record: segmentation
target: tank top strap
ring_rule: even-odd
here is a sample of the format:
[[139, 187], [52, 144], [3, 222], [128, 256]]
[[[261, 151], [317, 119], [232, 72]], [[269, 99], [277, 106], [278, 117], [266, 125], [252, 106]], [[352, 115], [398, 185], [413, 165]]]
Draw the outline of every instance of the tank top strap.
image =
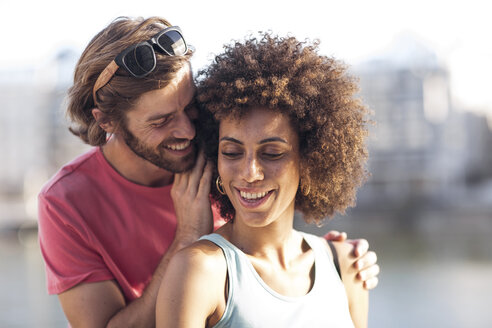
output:
[[218, 324], [213, 327], [218, 328], [223, 326], [224, 321], [231, 317], [233, 309], [233, 300], [235, 296], [235, 291], [237, 290], [238, 280], [237, 282], [238, 272], [238, 266], [240, 266], [240, 259], [238, 258], [238, 254], [235, 250], [233, 245], [219, 234], [215, 233], [210, 233], [212, 234], [205, 235], [199, 238], [199, 240], [207, 240], [213, 243], [219, 247], [222, 251], [224, 255], [226, 262], [227, 267], [228, 289], [228, 298], [226, 302], [226, 307], [223, 314], [221, 319]]
[[334, 272], [339, 275], [339, 273], [333, 258], [328, 250], [328, 247], [322, 239], [318, 236], [302, 232], [301, 233], [308, 244], [313, 250], [315, 255], [316, 272], [320, 274], [325, 274], [328, 272]]
[[198, 240], [207, 240], [213, 243], [222, 249], [226, 260], [229, 278], [230, 284], [232, 279], [237, 276], [237, 268], [238, 256], [235, 250], [233, 245], [219, 234], [214, 233], [207, 235], [203, 236]]
[[323, 244], [321, 239], [317, 236], [308, 233], [302, 232], [300, 232], [304, 239], [314, 252], [317, 256], [325, 257], [327, 253], [325, 245]]

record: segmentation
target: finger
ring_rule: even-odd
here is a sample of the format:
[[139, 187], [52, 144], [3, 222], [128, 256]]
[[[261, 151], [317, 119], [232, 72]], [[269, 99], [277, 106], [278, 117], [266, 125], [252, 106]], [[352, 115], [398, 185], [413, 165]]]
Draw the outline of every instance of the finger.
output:
[[380, 272], [380, 268], [379, 265], [375, 264], [366, 269], [362, 270], [357, 274], [357, 278], [362, 281], [366, 281], [373, 278], [377, 277]]
[[342, 241], [346, 240], [347, 236], [348, 235], [344, 232], [340, 232], [335, 230], [331, 230], [323, 237], [326, 239], [332, 241]]
[[363, 256], [367, 253], [369, 248], [369, 244], [367, 240], [365, 239], [357, 239], [355, 240], [350, 240], [346, 241], [354, 245], [354, 249], [353, 253], [356, 258], [362, 257]]
[[364, 281], [363, 285], [366, 290], [370, 290], [375, 288], [378, 284], [379, 280], [377, 277], [375, 277], [368, 280]]
[[338, 230], [330, 230], [326, 235], [327, 236], [336, 237], [341, 234], [340, 233]]
[[377, 260], [377, 256], [375, 252], [371, 251], [369, 251], [359, 258], [354, 264], [354, 265], [359, 271], [365, 269], [369, 268], [371, 266], [376, 264]]
[[204, 169], [203, 174], [200, 180], [200, 183], [198, 191], [198, 195], [207, 197], [210, 193], [211, 184], [213, 168], [213, 164], [211, 161], [207, 161]]
[[186, 179], [187, 179], [186, 175], [188, 174], [184, 173], [177, 173], [174, 175], [174, 179], [172, 189], [176, 192], [180, 191], [179, 192], [183, 191], [187, 184]]
[[173, 184], [178, 185], [179, 185], [182, 178], [182, 174], [181, 173], [177, 173], [175, 174], [174, 175], [174, 179]]
[[197, 159], [195, 164], [193, 168], [189, 174], [188, 187], [189, 190], [195, 192], [195, 194], [198, 190], [198, 185], [200, 180], [202, 176], [205, 163], [205, 156], [203, 152], [204, 151], [200, 151], [197, 156]]

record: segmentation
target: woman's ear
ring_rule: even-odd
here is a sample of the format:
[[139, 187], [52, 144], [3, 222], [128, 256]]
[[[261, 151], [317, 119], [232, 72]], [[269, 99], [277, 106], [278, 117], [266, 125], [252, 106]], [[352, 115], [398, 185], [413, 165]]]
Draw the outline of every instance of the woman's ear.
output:
[[93, 108], [92, 110], [92, 114], [94, 118], [98, 124], [105, 132], [109, 133], [113, 133], [115, 129], [113, 122], [107, 118], [106, 114], [105, 114], [100, 110], [97, 108]]

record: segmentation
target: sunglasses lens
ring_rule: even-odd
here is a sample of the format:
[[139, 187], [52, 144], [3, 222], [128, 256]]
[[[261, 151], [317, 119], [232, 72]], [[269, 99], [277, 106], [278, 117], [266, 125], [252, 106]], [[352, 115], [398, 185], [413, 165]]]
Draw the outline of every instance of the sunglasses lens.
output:
[[142, 77], [146, 75], [151, 72], [154, 68], [156, 64], [154, 50], [150, 45], [143, 44], [137, 46], [131, 51], [126, 54], [123, 60], [127, 68], [134, 76], [138, 77]]
[[187, 47], [183, 37], [178, 31], [172, 30], [166, 32], [160, 36], [157, 40], [158, 45], [166, 51], [169, 55], [174, 56], [180, 56], [185, 55], [187, 51]]

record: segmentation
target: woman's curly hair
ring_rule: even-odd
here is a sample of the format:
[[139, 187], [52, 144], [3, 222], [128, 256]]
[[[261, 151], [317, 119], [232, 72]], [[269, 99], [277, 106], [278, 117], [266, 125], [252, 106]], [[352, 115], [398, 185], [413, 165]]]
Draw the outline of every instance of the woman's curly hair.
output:
[[[218, 150], [218, 123], [226, 117], [241, 117], [250, 109], [259, 106], [277, 110], [288, 115], [299, 133], [301, 162], [300, 182], [295, 201], [296, 210], [302, 213], [306, 221], [320, 223], [324, 218], [333, 216], [337, 212], [344, 213], [346, 208], [355, 204], [356, 190], [363, 183], [367, 176], [365, 165], [368, 155], [365, 143], [367, 133], [367, 109], [355, 95], [358, 90], [357, 79], [347, 74], [347, 66], [335, 59], [318, 54], [318, 42], [301, 42], [292, 37], [280, 37], [264, 31], [259, 37], [251, 37], [243, 42], [235, 42], [225, 47], [225, 51], [207, 68], [199, 72], [197, 98], [202, 108], [201, 126], [197, 129], [203, 140], [207, 156], [217, 164]], [[219, 194], [214, 185], [211, 195], [216, 201], [224, 218], [232, 220], [235, 211], [227, 196]], [[215, 172], [214, 181], [219, 173]]]

